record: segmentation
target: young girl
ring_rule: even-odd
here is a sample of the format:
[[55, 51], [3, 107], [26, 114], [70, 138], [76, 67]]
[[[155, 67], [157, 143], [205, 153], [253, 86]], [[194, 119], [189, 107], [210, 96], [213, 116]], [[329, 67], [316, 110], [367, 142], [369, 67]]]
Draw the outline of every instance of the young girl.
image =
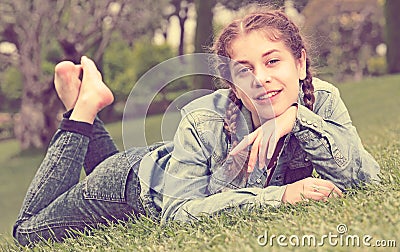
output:
[[[113, 101], [113, 96], [104, 83], [93, 61], [83, 56], [79, 66], [69, 62], [58, 63], [55, 70], [55, 87], [60, 98], [68, 111], [50, 144], [48, 151], [29, 188], [13, 232], [14, 236], [20, 244], [27, 245], [49, 237], [59, 242], [68, 235], [70, 230], [79, 230], [116, 220], [125, 220], [131, 215], [148, 215], [161, 221], [176, 220], [186, 221], [202, 214], [211, 214], [228, 208], [249, 205], [276, 206], [282, 203], [294, 203], [304, 200], [325, 200], [334, 196], [340, 197], [345, 189], [378, 180], [379, 167], [375, 160], [365, 151], [336, 88], [328, 83], [312, 77], [306, 49], [298, 29], [282, 12], [276, 10], [250, 14], [239, 20], [234, 21], [224, 29], [214, 43], [215, 53], [221, 56], [218, 66], [225, 88], [191, 102], [182, 109], [182, 118], [173, 142], [132, 149], [119, 153], [97, 116], [98, 112]], [[83, 165], [88, 176], [79, 182], [80, 170]], [[314, 169], [320, 178], [311, 177]], [[81, 82], [78, 77], [82, 70], [84, 75]]]

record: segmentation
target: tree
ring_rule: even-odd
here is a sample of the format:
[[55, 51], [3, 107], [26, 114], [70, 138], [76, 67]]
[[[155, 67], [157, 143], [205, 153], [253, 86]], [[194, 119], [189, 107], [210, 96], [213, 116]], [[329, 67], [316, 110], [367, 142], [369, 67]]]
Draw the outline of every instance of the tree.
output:
[[131, 43], [140, 35], [154, 29], [159, 22], [155, 13], [160, 12], [166, 1], [137, 0], [100, 0], [94, 1], [72, 0], [6, 0], [0, 3], [0, 23], [3, 24], [2, 31], [2, 39], [15, 44], [18, 50], [18, 62], [12, 62], [18, 66], [23, 78], [23, 87], [19, 121], [16, 124], [15, 134], [21, 144], [21, 149], [34, 148], [44, 148], [49, 141], [52, 134], [56, 128], [57, 123], [54, 119], [60, 106], [57, 100], [52, 83], [52, 72], [43, 68], [46, 63], [43, 58], [49, 51], [48, 46], [56, 41], [56, 48], [59, 48], [60, 54], [57, 61], [66, 59], [78, 62], [81, 55], [90, 55], [101, 66], [102, 56], [106, 47], [110, 42], [111, 34], [116, 31], [120, 31], [124, 38]]
[[[227, 8], [233, 10], [237, 10], [247, 5], [252, 4], [257, 4], [262, 6], [281, 7], [284, 5], [285, 0], [218, 0], [219, 3], [223, 5]], [[298, 1], [302, 4], [307, 0], [296, 0], [295, 6], [296, 4], [297, 6], [297, 1]]]
[[[328, 75], [323, 78], [332, 77], [336, 81], [342, 81], [349, 77], [356, 79], [361, 79], [368, 71], [367, 63], [372, 59], [378, 57], [375, 51], [376, 47], [383, 42], [382, 24], [384, 20], [382, 8], [377, 0], [332, 0], [328, 2], [324, 2], [317, 0], [310, 0], [302, 13], [305, 17], [305, 22], [303, 30], [311, 39], [314, 46], [314, 50], [308, 50], [312, 54], [310, 58], [315, 58], [319, 61], [317, 65], [323, 74]], [[317, 11], [320, 15], [314, 15]], [[316, 49], [319, 53], [315, 53]]]
[[170, 4], [172, 5], [172, 12], [164, 14], [166, 15], [165, 19], [166, 23], [163, 27], [164, 38], [166, 39], [167, 37], [167, 29], [170, 22], [170, 19], [174, 16], [178, 18], [180, 30], [179, 46], [178, 51], [178, 55], [183, 55], [184, 53], [185, 37], [185, 24], [188, 18], [188, 16], [189, 8], [193, 5], [194, 1], [195, 0], [170, 0]]
[[54, 107], [53, 103], [55, 99], [51, 99], [54, 95], [52, 88], [44, 83], [51, 83], [51, 77], [46, 75], [41, 71], [42, 61], [42, 45], [47, 44], [49, 35], [44, 32], [51, 29], [51, 24], [54, 23], [54, 15], [48, 15], [58, 8], [55, 2], [49, 2], [48, 4], [38, 1], [3, 1], [0, 15], [2, 23], [6, 24], [5, 31], [12, 31], [12, 37], [4, 37], [13, 40], [18, 50], [19, 58], [19, 69], [23, 76], [23, 80], [24, 84], [22, 92], [22, 99], [19, 119], [15, 134], [21, 143], [21, 147], [25, 149], [32, 146], [39, 148], [43, 147], [44, 142], [48, 142], [49, 138], [46, 132], [48, 128], [54, 129], [55, 125], [47, 117], [50, 108]]
[[400, 34], [398, 30], [400, 26], [400, 15], [397, 13], [400, 9], [400, 1], [396, 0], [387, 0], [384, 7], [386, 20], [386, 35], [387, 53], [386, 55], [387, 59], [388, 73], [400, 73], [400, 49], [398, 45], [400, 40]]
[[[207, 52], [207, 49], [211, 44], [213, 36], [213, 9], [216, 3], [216, 0], [195, 0], [196, 9], [197, 17], [196, 21], [195, 44], [195, 53], [202, 53]], [[204, 89], [214, 89], [213, 80], [212, 76], [200, 76], [198, 75], [193, 77], [193, 84], [195, 88]]]

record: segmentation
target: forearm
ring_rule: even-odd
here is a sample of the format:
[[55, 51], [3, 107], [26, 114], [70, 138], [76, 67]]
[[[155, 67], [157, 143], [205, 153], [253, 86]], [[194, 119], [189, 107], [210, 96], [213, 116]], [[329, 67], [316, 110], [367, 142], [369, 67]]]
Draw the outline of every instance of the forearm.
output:
[[337, 185], [341, 190], [355, 186], [363, 182], [370, 182], [378, 180], [379, 167], [377, 163], [369, 153], [364, 148], [354, 126], [353, 126], [346, 110], [334, 118], [325, 119], [302, 106], [299, 106], [298, 117], [293, 134], [298, 139], [301, 146], [307, 154], [312, 162], [315, 169], [322, 177], [331, 181]]
[[168, 197], [164, 198], [165, 206], [162, 215], [163, 221], [170, 220], [188, 221], [202, 215], [210, 215], [225, 210], [236, 207], [251, 206], [277, 206], [281, 204], [282, 197], [286, 189], [286, 186], [270, 186], [266, 188], [245, 188], [227, 191], [224, 192], [192, 199], [187, 199], [185, 200]]

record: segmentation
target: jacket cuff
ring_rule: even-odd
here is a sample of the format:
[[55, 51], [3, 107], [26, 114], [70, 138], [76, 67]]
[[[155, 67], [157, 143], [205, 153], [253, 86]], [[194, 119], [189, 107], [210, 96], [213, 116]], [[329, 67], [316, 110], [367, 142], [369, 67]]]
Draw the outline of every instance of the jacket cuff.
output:
[[324, 131], [323, 129], [324, 125], [323, 119], [312, 111], [305, 107], [299, 104], [297, 116], [294, 127], [293, 126], [292, 133], [302, 142], [306, 142], [313, 138], [314, 138], [318, 135], [322, 135]]
[[261, 203], [273, 206], [279, 206], [282, 202], [283, 194], [285, 193], [287, 185], [282, 185], [284, 186], [269, 186], [263, 189], [262, 193], [259, 195]]

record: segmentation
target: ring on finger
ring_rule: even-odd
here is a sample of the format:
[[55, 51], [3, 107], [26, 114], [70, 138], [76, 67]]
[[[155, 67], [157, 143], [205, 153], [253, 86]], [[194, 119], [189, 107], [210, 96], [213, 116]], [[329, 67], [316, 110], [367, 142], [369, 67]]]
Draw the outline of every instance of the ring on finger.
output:
[[319, 186], [317, 186], [313, 185], [312, 187], [314, 192], [319, 192], [320, 190]]

